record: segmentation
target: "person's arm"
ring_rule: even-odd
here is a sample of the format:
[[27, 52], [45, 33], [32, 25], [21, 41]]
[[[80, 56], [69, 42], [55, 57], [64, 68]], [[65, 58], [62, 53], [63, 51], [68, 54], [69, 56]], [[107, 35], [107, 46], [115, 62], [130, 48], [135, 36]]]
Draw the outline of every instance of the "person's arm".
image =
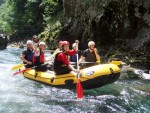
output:
[[68, 66], [72, 71], [77, 72], [77, 68], [76, 70], [72, 65], [68, 65]]
[[39, 56], [40, 54], [40, 49], [39, 48], [35, 48], [34, 51], [35, 56]]
[[80, 60], [79, 58], [79, 63], [85, 61], [85, 58], [82, 54]]
[[77, 68], [76, 70], [70, 63], [67, 58], [65, 54], [61, 53], [60, 53], [57, 58], [58, 58], [58, 60], [62, 62], [72, 70], [72, 71], [77, 72]]
[[100, 57], [96, 48], [94, 48], [94, 52], [96, 56], [96, 58], [99, 64], [100, 62]]
[[76, 54], [78, 52], [75, 50], [69, 50], [65, 52], [70, 56]]
[[87, 50], [85, 50], [81, 56], [81, 59], [80, 57], [79, 62], [81, 62], [85, 61], [85, 58], [87, 54]]
[[57, 48], [51, 56], [49, 61], [53, 61], [57, 53], [60, 51], [59, 48], [58, 49]]
[[72, 56], [68, 56], [68, 60], [70, 61], [71, 57]]
[[57, 48], [52, 55], [52, 57], [56, 57], [55, 56], [59, 51], [59, 49]]

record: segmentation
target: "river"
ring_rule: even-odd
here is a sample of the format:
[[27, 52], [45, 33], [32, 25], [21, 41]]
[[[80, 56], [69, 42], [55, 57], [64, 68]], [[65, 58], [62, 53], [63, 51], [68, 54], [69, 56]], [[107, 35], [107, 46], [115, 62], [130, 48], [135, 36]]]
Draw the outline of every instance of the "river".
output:
[[150, 113], [150, 79], [143, 79], [137, 76], [132, 73], [123, 72], [119, 80], [112, 84], [103, 86], [103, 87], [91, 90], [84, 90], [84, 99], [80, 100], [76, 99], [76, 94], [75, 90], [61, 89], [53, 87], [48, 86], [25, 78], [21, 75], [11, 76], [15, 72], [10, 70], [12, 66], [16, 64], [21, 63], [19, 56], [23, 49], [13, 48], [9, 48], [0, 51], [0, 108], [0, 113], [80, 113], [78, 112], [85, 113], [130, 113], [128, 112], [137, 113]]

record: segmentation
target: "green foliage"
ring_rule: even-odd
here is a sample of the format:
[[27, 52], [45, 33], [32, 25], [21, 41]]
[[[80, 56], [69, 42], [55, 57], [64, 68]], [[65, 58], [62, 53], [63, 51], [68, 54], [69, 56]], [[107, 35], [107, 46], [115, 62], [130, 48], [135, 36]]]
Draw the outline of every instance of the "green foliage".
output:
[[8, 2], [6, 2], [6, 3], [1, 5], [0, 8], [1, 13], [0, 14], [0, 26], [1, 24], [0, 28], [0, 32], [7, 32], [5, 33], [10, 32], [11, 32], [11, 27], [9, 23], [12, 23], [10, 22], [14, 20], [9, 16], [13, 14], [12, 11], [12, 7], [9, 6]]
[[40, 0], [36, 1], [37, 0], [5, 0], [5, 3], [1, 5], [0, 10], [1, 8], [2, 12], [0, 15], [0, 21], [2, 24], [2, 25], [1, 29], [6, 32], [8, 33], [12, 33], [17, 34], [15, 33], [22, 34], [24, 38], [28, 33], [28, 35], [32, 35], [39, 32], [43, 30], [43, 26], [42, 24], [43, 20], [42, 15], [39, 10], [39, 5], [41, 2]]
[[44, 1], [40, 4], [40, 8], [44, 9], [43, 17], [45, 28], [44, 32], [43, 32], [39, 35], [43, 40], [49, 42], [47, 43], [54, 42], [57, 40], [57, 39], [59, 35], [59, 32], [61, 29], [62, 24], [64, 15], [63, 14], [63, 9], [62, 5], [59, 1], [53, 0], [42, 0]]
[[27, 37], [27, 38], [32, 36], [35, 34], [39, 35], [43, 40], [47, 41], [51, 41], [58, 37], [59, 31], [61, 28], [61, 24], [63, 20], [63, 12], [62, 1], [60, 0], [5, 0], [3, 4], [0, 7], [1, 12], [0, 15], [0, 28], [1, 32], [4, 32], [9, 34], [13, 34], [13, 37]]

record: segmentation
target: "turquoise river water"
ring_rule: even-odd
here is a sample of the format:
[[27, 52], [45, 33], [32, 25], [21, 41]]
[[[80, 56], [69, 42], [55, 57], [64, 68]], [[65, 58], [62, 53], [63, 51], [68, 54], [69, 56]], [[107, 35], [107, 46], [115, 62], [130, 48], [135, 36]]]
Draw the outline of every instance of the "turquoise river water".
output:
[[150, 113], [150, 79], [144, 79], [135, 74], [126, 72], [122, 73], [120, 78], [115, 83], [103, 86], [103, 87], [91, 90], [84, 90], [84, 94], [85, 96], [83, 100], [79, 100], [76, 98], [76, 94], [75, 90], [61, 89], [49, 86], [29, 80], [25, 78], [21, 75], [11, 76], [15, 72], [10, 70], [12, 66], [16, 64], [21, 63], [19, 56], [23, 49], [13, 48], [9, 48], [0, 51], [0, 113]]

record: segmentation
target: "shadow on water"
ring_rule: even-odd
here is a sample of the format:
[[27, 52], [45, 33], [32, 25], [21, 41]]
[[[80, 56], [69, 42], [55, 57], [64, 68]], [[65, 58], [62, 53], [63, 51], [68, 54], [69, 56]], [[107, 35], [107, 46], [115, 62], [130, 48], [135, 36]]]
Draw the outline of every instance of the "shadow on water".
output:
[[[62, 113], [70, 112], [73, 113], [80, 112], [87, 113], [85, 112], [92, 113], [113, 113], [111, 112], [120, 113], [126, 113], [131, 112], [142, 113], [146, 113], [150, 111], [150, 80], [145, 80], [138, 77], [132, 73], [122, 73], [122, 74], [119, 80], [112, 84], [106, 85], [100, 88], [89, 90], [84, 90], [84, 94], [85, 96], [83, 100], [76, 99], [76, 94], [75, 90], [61, 89], [53, 87], [48, 86], [25, 78], [21, 75], [14, 76], [12, 77], [13, 72], [10, 71], [11, 67], [16, 63], [19, 63], [20, 61], [18, 58], [18, 56], [22, 50], [20, 49], [15, 50], [9, 49], [4, 52], [9, 56], [5, 57], [2, 55], [3, 51], [0, 51], [0, 58], [3, 58], [5, 64], [0, 64], [0, 68], [1, 72], [0, 77], [0, 84], [1, 82], [0, 89], [0, 112], [3, 113], [22, 113], [20, 112], [27, 113], [49, 113], [53, 112]], [[9, 60], [9, 65], [8, 63]]]

